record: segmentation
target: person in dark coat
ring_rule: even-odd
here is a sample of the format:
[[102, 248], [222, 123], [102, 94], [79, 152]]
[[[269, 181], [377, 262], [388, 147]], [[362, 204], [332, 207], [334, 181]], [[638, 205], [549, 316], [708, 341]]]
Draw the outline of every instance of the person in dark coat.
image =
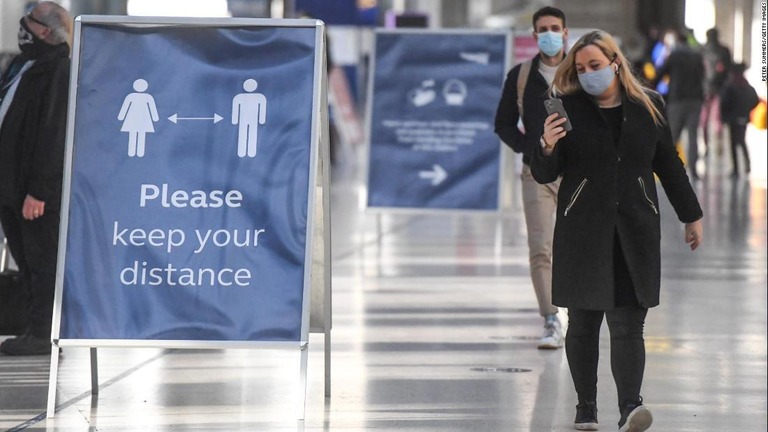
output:
[[730, 131], [732, 162], [733, 167], [732, 176], [735, 177], [739, 176], [738, 149], [743, 151], [746, 173], [751, 172], [751, 166], [749, 154], [746, 144], [746, 130], [750, 117], [751, 112], [759, 102], [759, 98], [755, 90], [747, 81], [744, 76], [746, 67], [742, 62], [732, 66], [730, 80], [723, 89], [720, 98], [720, 112], [723, 123], [727, 124]]
[[698, 178], [696, 167], [699, 153], [698, 144], [698, 135], [699, 119], [704, 99], [704, 61], [701, 53], [689, 46], [685, 34], [678, 32], [670, 32], [673, 41], [670, 45], [672, 50], [669, 56], [657, 72], [657, 80], [665, 76], [669, 76], [669, 91], [667, 95], [667, 115], [673, 140], [676, 144], [684, 128], [687, 130], [688, 140], [688, 164], [691, 174], [694, 179]]
[[551, 91], [561, 96], [573, 130], [566, 132], [562, 126], [566, 120], [553, 113], [545, 121], [539, 149], [532, 155], [531, 168], [535, 180], [545, 184], [562, 175], [553, 248], [553, 303], [569, 310], [569, 327], [566, 338], [566, 353], [579, 401], [575, 427], [581, 430], [597, 430], [596, 404], [599, 334], [603, 316], [607, 320], [611, 335], [611, 366], [618, 393], [620, 431], [642, 431], [650, 427], [653, 418], [640, 397], [645, 360], [643, 328], [648, 309], [659, 304], [660, 278], [660, 208], [654, 173], [658, 177], [680, 221], [685, 224], [684, 240], [694, 250], [701, 245], [703, 212], [673, 143], [669, 127], [663, 115], [661, 96], [641, 86], [612, 37], [603, 31], [592, 31], [577, 41], [558, 70]]
[[58, 244], [70, 64], [69, 57], [69, 41], [71, 36], [72, 20], [68, 12], [55, 2], [38, 2], [20, 21], [19, 44], [22, 52], [0, 79], [0, 195], [0, 220], [12, 255], [20, 270], [24, 287], [29, 291], [29, 328], [18, 337], [5, 340], [0, 346], [0, 352], [9, 355], [51, 354], [50, 343]]

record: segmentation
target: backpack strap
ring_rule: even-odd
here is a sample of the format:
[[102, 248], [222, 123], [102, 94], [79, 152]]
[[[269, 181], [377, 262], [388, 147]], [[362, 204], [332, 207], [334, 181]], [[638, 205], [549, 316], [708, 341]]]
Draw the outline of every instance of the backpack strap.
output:
[[523, 99], [525, 87], [531, 70], [532, 60], [528, 60], [520, 64], [521, 65], [517, 81], [517, 102], [519, 113], [521, 120], [523, 117]]

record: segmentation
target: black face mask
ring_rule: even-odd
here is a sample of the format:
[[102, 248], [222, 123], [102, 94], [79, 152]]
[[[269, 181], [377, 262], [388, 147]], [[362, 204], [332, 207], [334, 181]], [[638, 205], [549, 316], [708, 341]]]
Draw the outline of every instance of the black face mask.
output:
[[42, 55], [54, 47], [54, 46], [45, 42], [34, 34], [28, 26], [23, 17], [20, 21], [20, 27], [18, 33], [18, 45], [23, 54], [27, 57], [33, 59], [39, 58]]

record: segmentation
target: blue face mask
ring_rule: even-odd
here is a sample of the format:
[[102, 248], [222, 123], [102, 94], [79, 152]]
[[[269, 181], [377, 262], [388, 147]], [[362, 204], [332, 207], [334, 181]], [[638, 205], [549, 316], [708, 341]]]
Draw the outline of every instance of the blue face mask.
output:
[[583, 89], [589, 94], [593, 96], [598, 96], [604, 93], [609, 88], [613, 81], [616, 73], [613, 67], [610, 64], [602, 69], [595, 71], [578, 74], [578, 79]]
[[563, 37], [562, 33], [547, 31], [548, 32], [539, 33], [537, 41], [539, 49], [546, 55], [551, 57], [557, 54], [563, 47]]

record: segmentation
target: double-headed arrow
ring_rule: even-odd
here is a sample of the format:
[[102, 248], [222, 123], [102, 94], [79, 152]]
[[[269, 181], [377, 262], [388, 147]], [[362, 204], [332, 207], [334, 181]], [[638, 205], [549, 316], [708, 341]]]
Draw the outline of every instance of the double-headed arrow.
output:
[[219, 114], [214, 113], [213, 117], [178, 117], [177, 113], [169, 117], [168, 116], [168, 120], [176, 124], [181, 120], [212, 120], [214, 124], [222, 120], [224, 118], [218, 115]]

